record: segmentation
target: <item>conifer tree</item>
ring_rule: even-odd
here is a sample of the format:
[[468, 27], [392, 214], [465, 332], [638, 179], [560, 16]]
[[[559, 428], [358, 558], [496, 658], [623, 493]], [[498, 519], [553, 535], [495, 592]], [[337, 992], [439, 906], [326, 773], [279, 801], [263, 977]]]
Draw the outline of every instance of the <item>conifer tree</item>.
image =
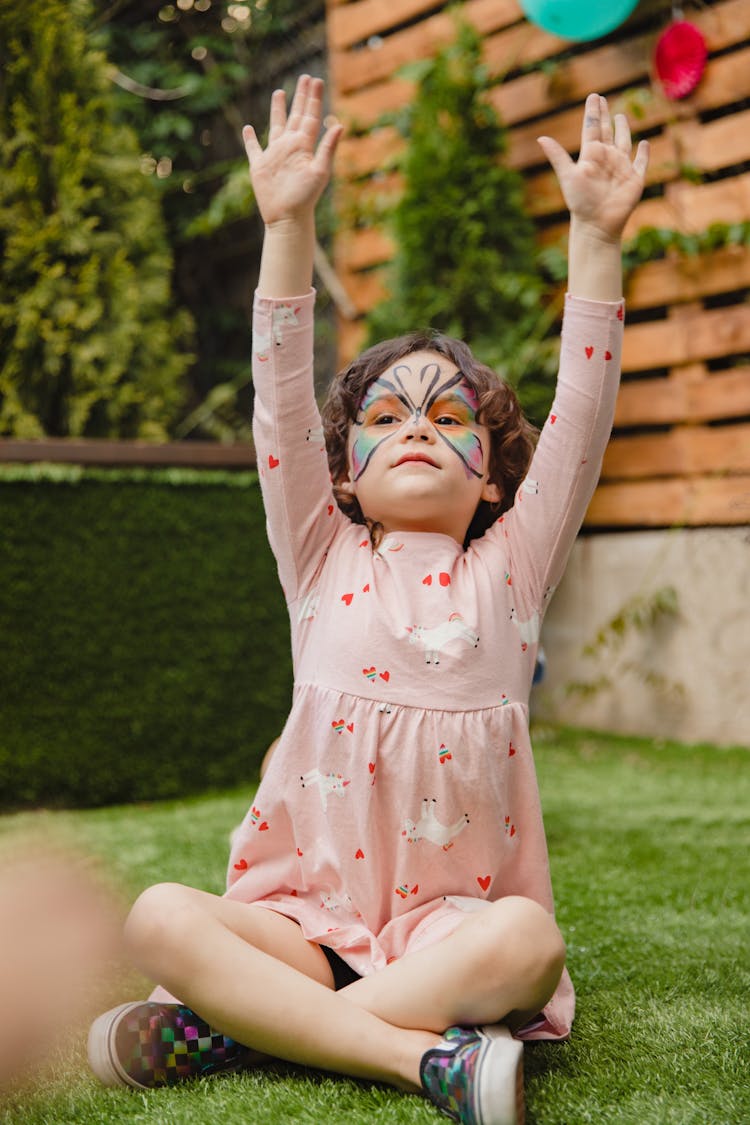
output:
[[0, 434], [33, 437], [47, 435], [165, 437], [183, 397], [183, 375], [189, 363], [190, 317], [170, 308], [171, 259], [158, 199], [150, 182], [139, 170], [139, 146], [133, 131], [114, 122], [106, 58], [89, 45], [83, 29], [88, 0], [26, 0], [22, 3], [0, 5], [0, 317]]
[[417, 93], [400, 124], [408, 142], [400, 167], [405, 187], [390, 217], [397, 250], [389, 278], [390, 297], [370, 313], [368, 324], [370, 342], [429, 326], [466, 341], [477, 356], [517, 387], [525, 412], [539, 424], [551, 403], [555, 344], [547, 335], [552, 316], [545, 307], [545, 279], [538, 263], [534, 226], [524, 207], [522, 178], [504, 162], [507, 133], [488, 97], [492, 84], [481, 61], [481, 38], [472, 27], [461, 23], [455, 43], [431, 58], [404, 69], [419, 81]]

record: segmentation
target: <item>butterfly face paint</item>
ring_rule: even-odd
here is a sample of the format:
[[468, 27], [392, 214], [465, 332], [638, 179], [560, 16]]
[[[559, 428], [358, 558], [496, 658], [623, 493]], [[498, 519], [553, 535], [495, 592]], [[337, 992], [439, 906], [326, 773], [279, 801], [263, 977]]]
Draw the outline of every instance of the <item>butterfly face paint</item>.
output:
[[445, 375], [436, 361], [423, 366], [417, 375], [407, 363], [400, 363], [372, 383], [364, 395], [354, 425], [354, 438], [351, 448], [352, 477], [355, 482], [363, 475], [378, 447], [405, 426], [414, 427], [424, 418], [434, 427], [434, 432], [460, 460], [467, 478], [482, 478], [484, 459], [481, 439], [475, 430], [478, 402], [476, 394], [460, 371]]

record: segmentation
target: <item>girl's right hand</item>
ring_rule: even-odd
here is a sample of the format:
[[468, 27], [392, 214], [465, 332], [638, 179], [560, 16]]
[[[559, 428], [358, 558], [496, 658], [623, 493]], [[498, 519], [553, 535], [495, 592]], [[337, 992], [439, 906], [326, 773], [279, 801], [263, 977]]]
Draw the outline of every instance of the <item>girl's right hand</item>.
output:
[[303, 74], [298, 80], [288, 117], [284, 90], [276, 90], [271, 98], [270, 127], [267, 148], [263, 149], [252, 126], [245, 125], [242, 135], [249, 163], [251, 180], [259, 210], [266, 226], [306, 217], [311, 214], [331, 175], [334, 153], [343, 130], [339, 123], [329, 124], [316, 148], [322, 121], [322, 97], [324, 85], [322, 80]]

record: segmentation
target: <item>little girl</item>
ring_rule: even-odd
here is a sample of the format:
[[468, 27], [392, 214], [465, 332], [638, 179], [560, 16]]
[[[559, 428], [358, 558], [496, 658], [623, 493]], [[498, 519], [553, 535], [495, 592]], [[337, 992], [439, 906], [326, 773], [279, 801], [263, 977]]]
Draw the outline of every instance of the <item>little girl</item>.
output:
[[273, 94], [267, 149], [248, 125], [244, 134], [253, 186], [266, 229], [254, 321], [255, 438], [270, 537], [290, 613], [296, 678], [292, 711], [253, 804], [232, 845], [227, 893], [223, 898], [178, 885], [154, 886], [139, 897], [127, 921], [126, 938], [135, 963], [164, 986], [149, 1002], [122, 1005], [93, 1024], [89, 1046], [92, 1067], [104, 1081], [146, 1087], [251, 1064], [269, 1056], [419, 1091], [460, 1122], [504, 1125], [522, 1120], [522, 1040], [567, 1038], [575, 1004], [553, 911], [546, 847], [528, 728], [528, 699], [542, 617], [595, 487], [613, 416], [623, 325], [620, 254], [621, 230], [642, 192], [648, 147], [642, 142], [632, 163], [628, 123], [595, 94], [586, 101], [580, 157], [575, 164], [554, 140], [540, 138], [571, 212], [570, 267], [557, 396], [535, 451], [513, 394], [458, 341], [426, 331], [370, 348], [334, 380], [322, 423], [312, 394], [314, 207], [328, 180], [341, 126], [331, 123], [320, 141], [322, 81], [301, 77], [287, 118], [284, 94]]

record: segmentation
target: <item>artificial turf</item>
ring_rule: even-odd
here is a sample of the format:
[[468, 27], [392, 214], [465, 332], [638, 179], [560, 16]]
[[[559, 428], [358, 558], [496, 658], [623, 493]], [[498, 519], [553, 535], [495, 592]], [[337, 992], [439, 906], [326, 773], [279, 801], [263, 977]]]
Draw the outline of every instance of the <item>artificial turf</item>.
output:
[[[568, 964], [578, 990], [578, 1011], [570, 1043], [526, 1046], [527, 1125], [746, 1125], [750, 1120], [750, 962], [748, 955], [750, 884], [750, 752], [544, 728], [534, 734], [559, 921], [568, 945]], [[9, 1095], [0, 1110], [1, 1125], [106, 1125], [123, 1122], [157, 1125], [280, 1125], [291, 1121], [315, 1125], [368, 1125], [372, 1122], [420, 1125], [447, 1120], [422, 1100], [387, 1088], [292, 1068], [252, 1072], [149, 1093], [101, 1089], [85, 1068], [81, 1034], [34, 1088]], [[9, 815], [0, 820], [0, 832], [64, 826], [98, 854], [130, 897], [152, 881], [179, 880], [217, 892], [222, 888], [229, 830], [242, 816], [254, 791], [250, 788], [183, 801], [70, 813]], [[145, 984], [132, 974], [123, 979], [121, 999], [137, 998]]]

